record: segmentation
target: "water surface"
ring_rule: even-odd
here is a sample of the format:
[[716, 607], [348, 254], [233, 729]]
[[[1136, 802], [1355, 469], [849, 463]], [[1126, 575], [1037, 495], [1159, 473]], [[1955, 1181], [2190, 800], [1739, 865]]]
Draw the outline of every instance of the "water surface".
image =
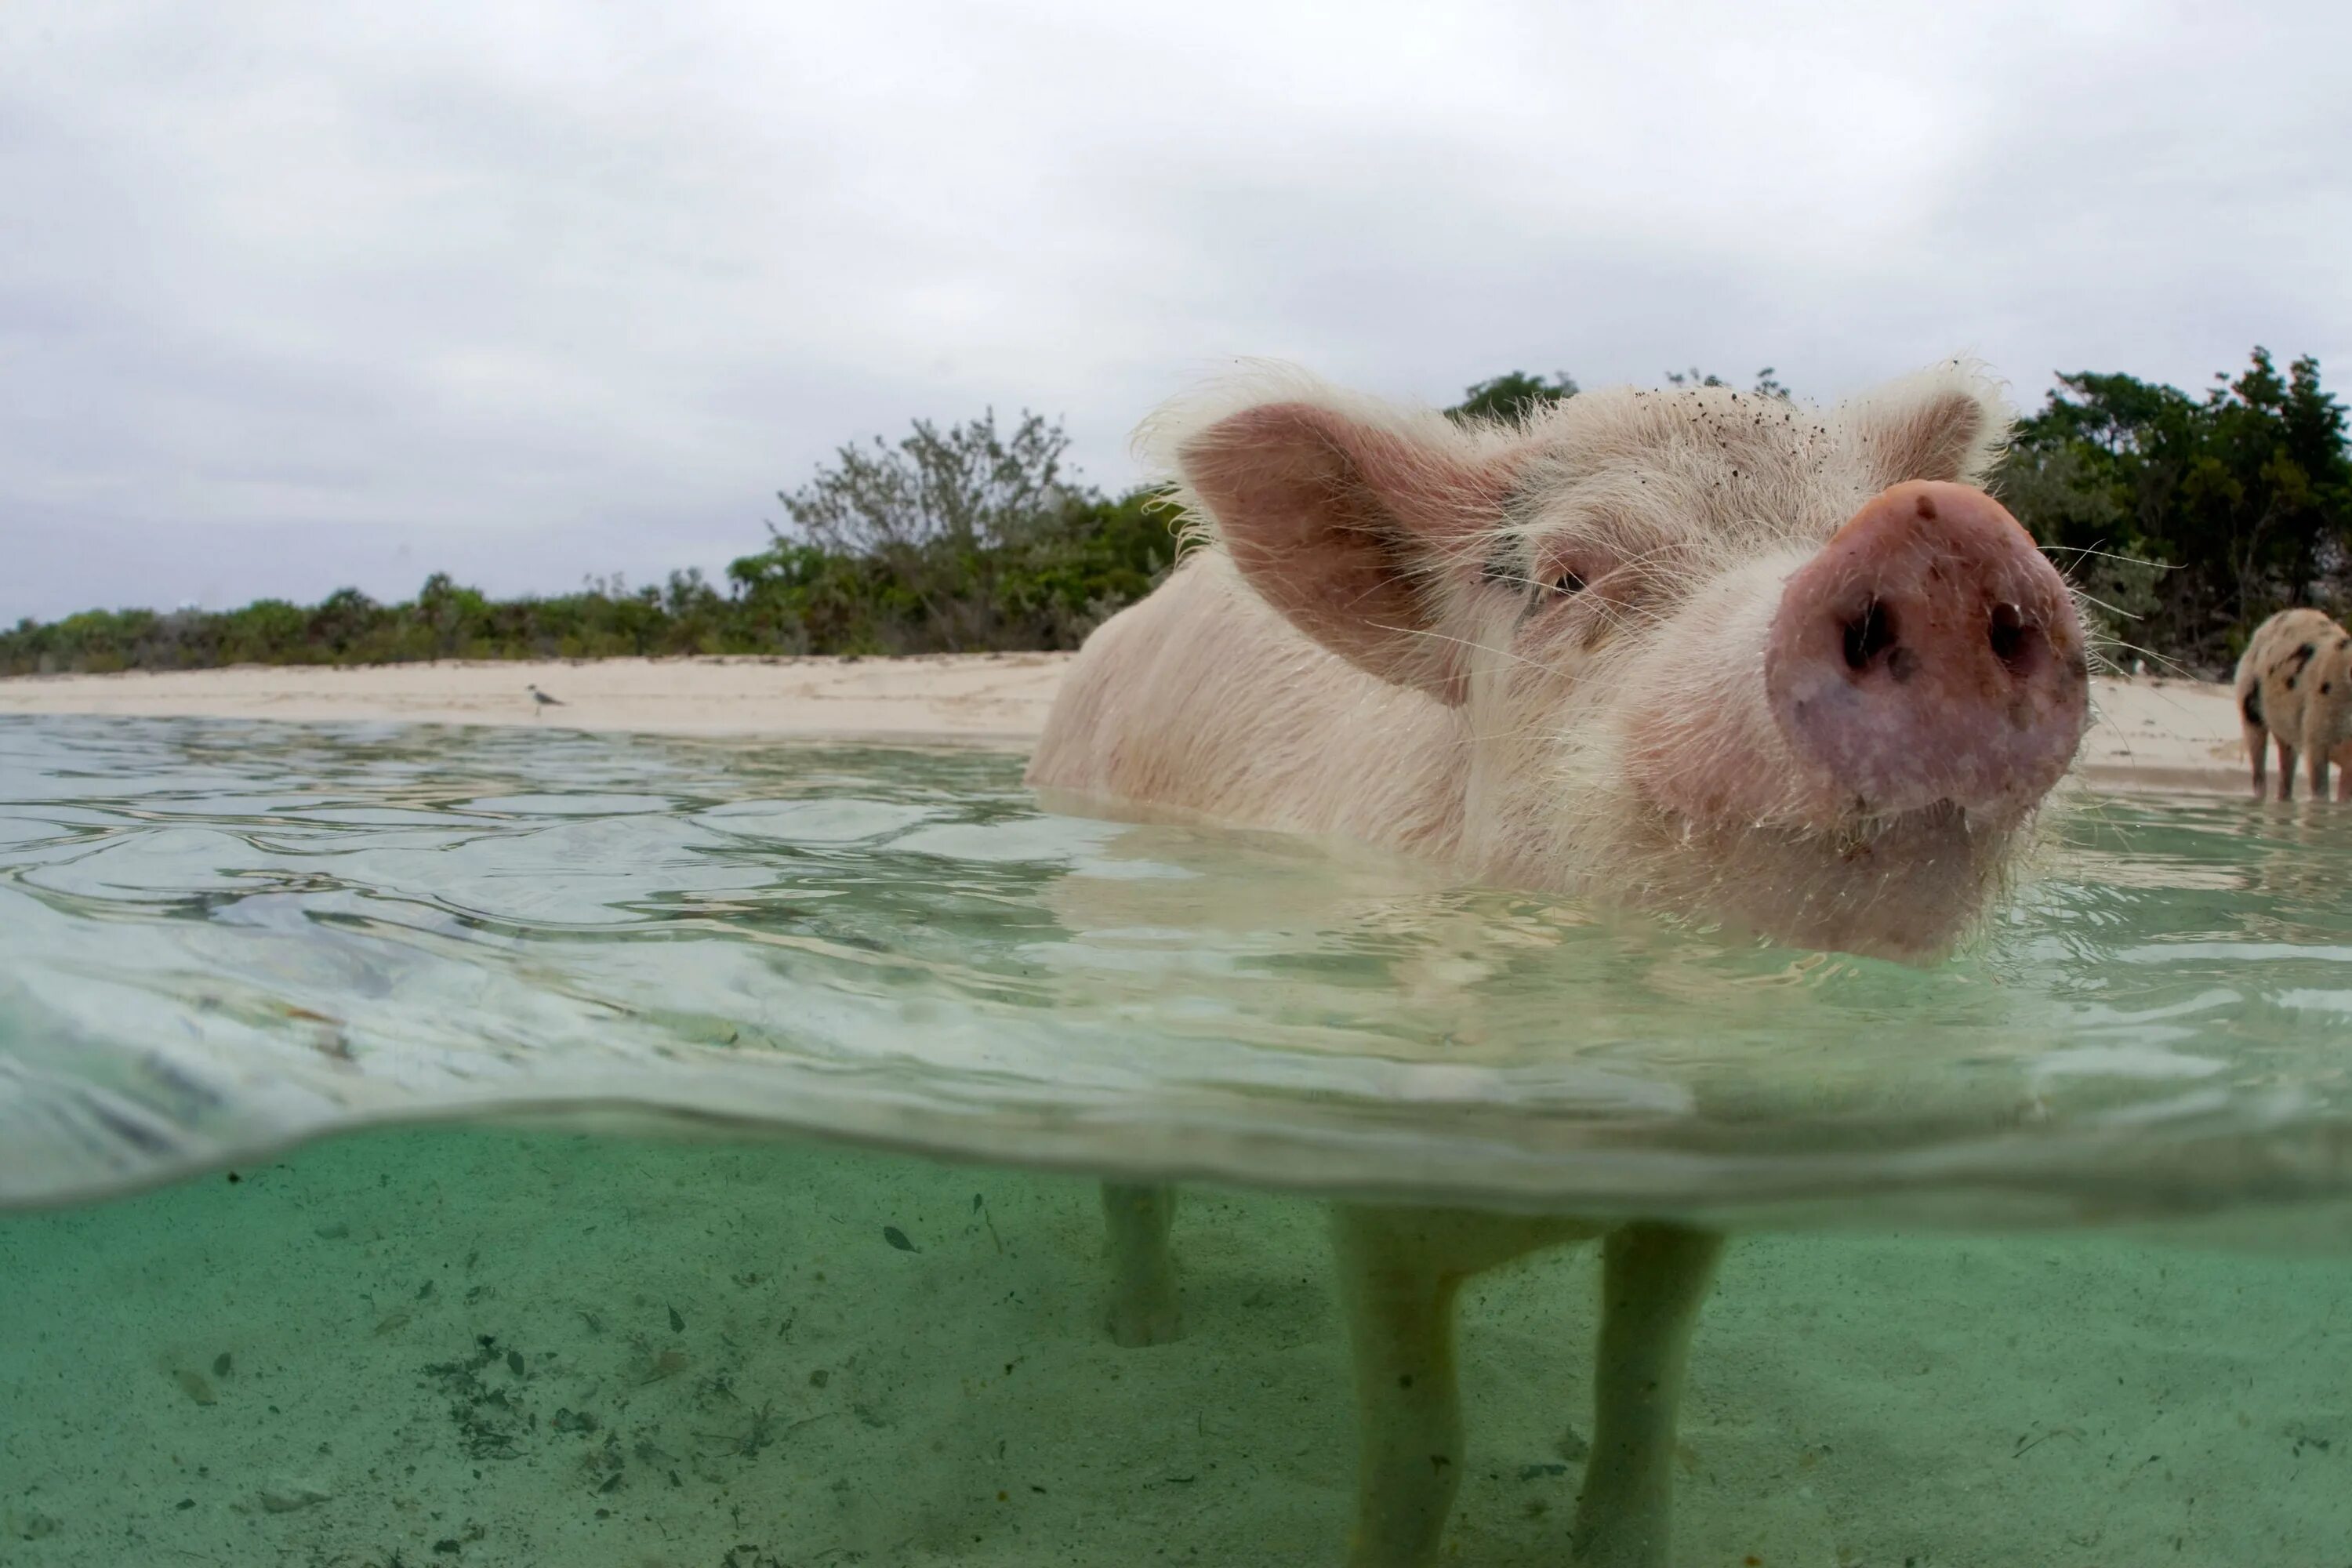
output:
[[52, 1205], [125, 1190], [328, 1131], [406, 1119], [541, 1116], [811, 1135], [1044, 1167], [1554, 1207], [1705, 1214], [1733, 1225], [1901, 1214], [2010, 1224], [2190, 1217], [2256, 1205], [2273, 1221], [2352, 1189], [2352, 814], [2227, 802], [2087, 801], [2058, 814], [2053, 852], [1969, 953], [1931, 969], [1805, 953], [1519, 893], [1462, 887], [1369, 852], [1276, 835], [1047, 815], [1020, 785], [1018, 759], [983, 752], [812, 748], [509, 731], [102, 720], [9, 720], [0, 740], [0, 1205]]

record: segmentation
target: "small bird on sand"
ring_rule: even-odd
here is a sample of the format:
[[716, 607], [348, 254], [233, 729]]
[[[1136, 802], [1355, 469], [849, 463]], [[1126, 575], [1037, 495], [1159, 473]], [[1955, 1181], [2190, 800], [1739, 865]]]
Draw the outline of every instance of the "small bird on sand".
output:
[[564, 705], [561, 700], [541, 690], [534, 683], [526, 688], [534, 700], [534, 717], [546, 707]]

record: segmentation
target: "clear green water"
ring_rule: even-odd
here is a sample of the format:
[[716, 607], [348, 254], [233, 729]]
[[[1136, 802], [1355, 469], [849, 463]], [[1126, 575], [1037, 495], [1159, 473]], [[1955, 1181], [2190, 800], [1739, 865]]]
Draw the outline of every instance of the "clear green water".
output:
[[[563, 734], [87, 721], [0, 721], [0, 1563], [645, 1563], [1337, 1562], [1353, 1464], [1347, 1380], [1318, 1193], [1701, 1216], [1742, 1231], [1701, 1329], [1685, 1428], [1679, 1559], [1693, 1563], [2352, 1563], [2352, 813], [2222, 803], [2081, 805], [2013, 908], [1963, 960], [1930, 970], [1820, 958], [1444, 882], [1358, 852], [1267, 836], [1042, 816], [1000, 755], [752, 747]], [[1465, 1563], [1558, 1562], [1589, 1384], [1591, 1259], [1570, 1250], [1479, 1280], [1465, 1310], [1472, 1456], [1452, 1544]], [[1203, 1178], [1179, 1217], [1187, 1338], [1123, 1352], [1100, 1332], [1100, 1232], [1087, 1173]]]

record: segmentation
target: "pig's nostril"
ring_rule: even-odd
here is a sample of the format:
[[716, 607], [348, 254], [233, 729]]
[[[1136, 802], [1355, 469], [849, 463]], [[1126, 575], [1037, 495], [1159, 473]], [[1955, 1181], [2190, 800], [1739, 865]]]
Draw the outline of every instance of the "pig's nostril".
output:
[[1990, 616], [1988, 637], [1991, 651], [2006, 665], [2015, 667], [2023, 657], [2027, 648], [2027, 626], [2021, 609], [2014, 604], [2003, 603], [1995, 606]]
[[1874, 597], [1865, 605], [1861, 614], [1847, 621], [1843, 627], [1843, 654], [1848, 668], [1858, 672], [1865, 669], [1879, 654], [1894, 645], [1896, 639], [1893, 617], [1882, 602]]

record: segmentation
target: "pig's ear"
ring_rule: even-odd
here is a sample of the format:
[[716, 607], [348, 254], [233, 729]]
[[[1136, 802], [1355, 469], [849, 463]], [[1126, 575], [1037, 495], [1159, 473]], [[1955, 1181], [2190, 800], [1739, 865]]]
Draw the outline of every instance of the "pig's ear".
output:
[[1916, 479], [1980, 484], [1992, 468], [2015, 417], [1995, 381], [1971, 362], [1955, 360], [1891, 384], [1841, 405], [1839, 413], [1879, 489]]
[[1475, 578], [1477, 544], [1498, 522], [1513, 465], [1486, 443], [1433, 415], [1419, 420], [1370, 409], [1352, 413], [1315, 401], [1287, 400], [1257, 404], [1196, 427], [1174, 442], [1171, 455], [1185, 489], [1251, 587], [1303, 634], [1386, 681], [1419, 689], [1451, 704], [1462, 701], [1466, 678], [1464, 644], [1439, 632], [1444, 603], [1465, 578]]

